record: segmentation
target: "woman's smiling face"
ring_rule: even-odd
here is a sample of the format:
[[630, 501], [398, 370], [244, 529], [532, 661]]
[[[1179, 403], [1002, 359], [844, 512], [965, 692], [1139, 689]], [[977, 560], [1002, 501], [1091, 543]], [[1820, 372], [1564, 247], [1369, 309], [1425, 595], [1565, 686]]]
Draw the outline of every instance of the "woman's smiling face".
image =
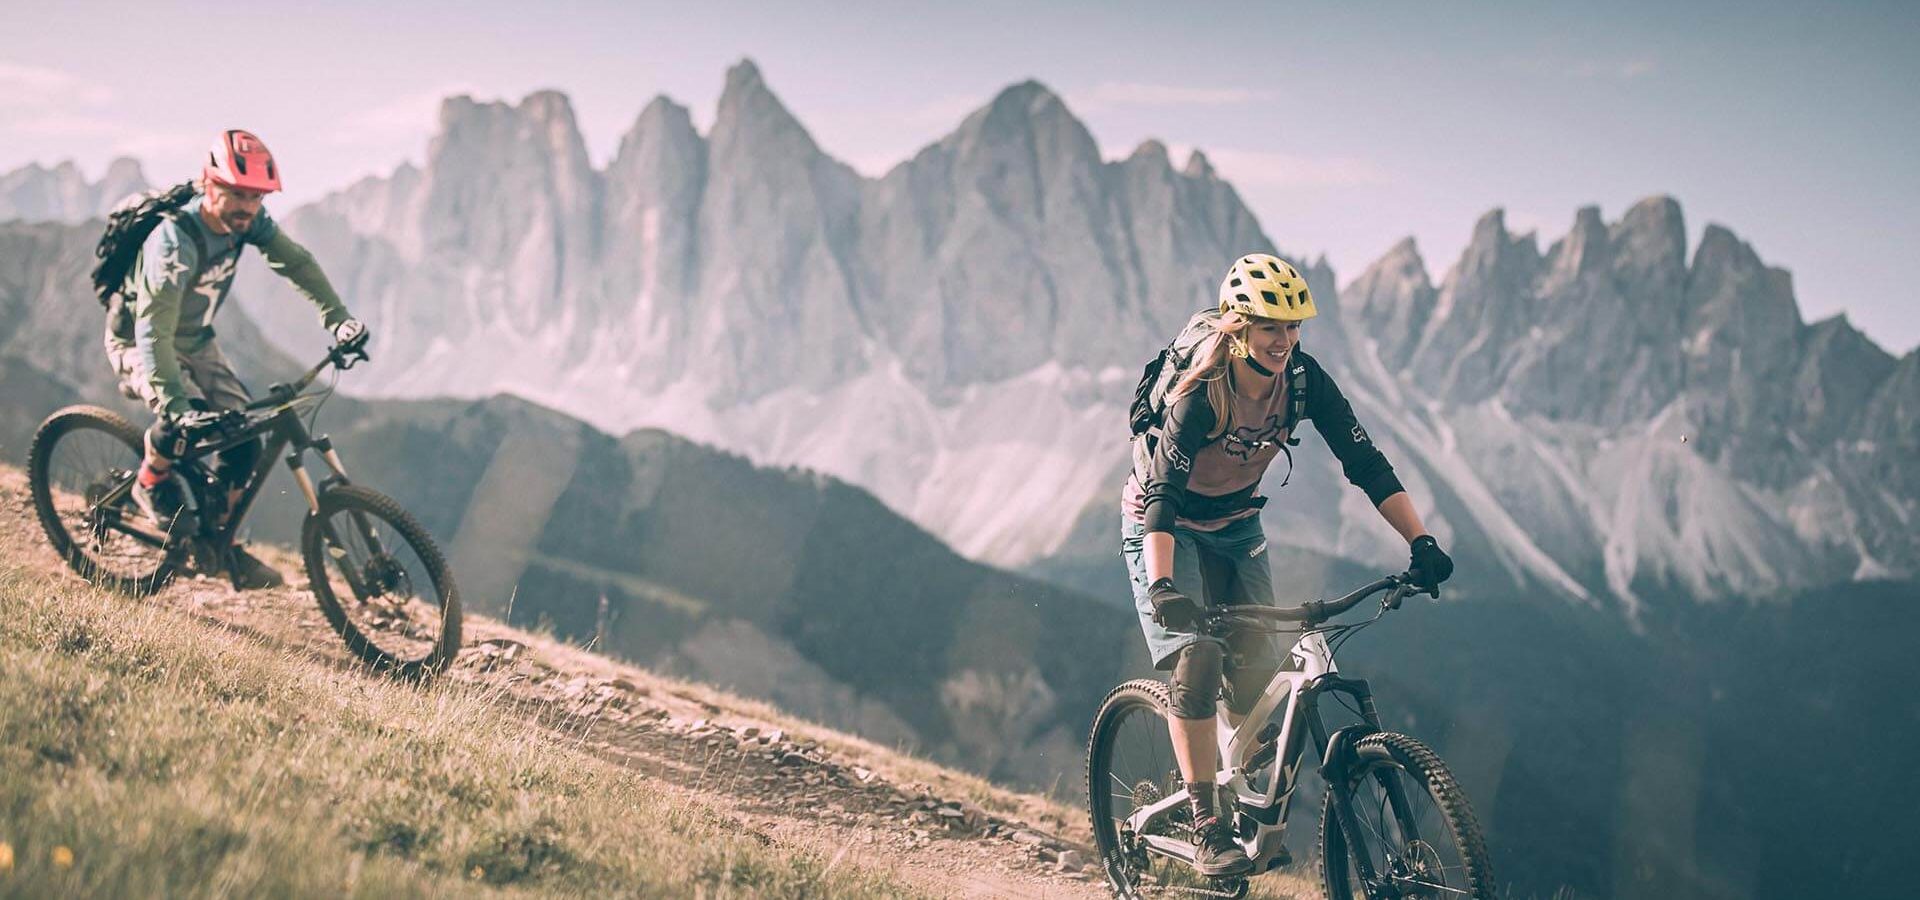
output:
[[1254, 319], [1247, 329], [1247, 341], [1252, 359], [1269, 369], [1276, 371], [1285, 364], [1291, 351], [1298, 344], [1301, 322], [1269, 319]]

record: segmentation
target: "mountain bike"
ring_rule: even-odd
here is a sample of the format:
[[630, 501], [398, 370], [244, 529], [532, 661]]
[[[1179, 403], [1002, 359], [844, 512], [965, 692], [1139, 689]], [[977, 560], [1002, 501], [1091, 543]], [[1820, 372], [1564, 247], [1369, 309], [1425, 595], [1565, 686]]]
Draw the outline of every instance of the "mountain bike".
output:
[[[1384, 731], [1367, 681], [1338, 675], [1333, 655], [1348, 638], [1400, 606], [1405, 595], [1418, 590], [1411, 572], [1381, 578], [1337, 599], [1290, 608], [1256, 605], [1212, 606], [1201, 623], [1202, 632], [1221, 637], [1241, 629], [1278, 634], [1297, 622], [1299, 638], [1244, 719], [1233, 723], [1228, 704], [1221, 704], [1216, 723], [1223, 764], [1215, 779], [1225, 797], [1221, 813], [1259, 874], [1291, 862], [1283, 841], [1289, 805], [1305, 769], [1319, 773], [1327, 787], [1320, 812], [1321, 878], [1329, 900], [1397, 898], [1486, 898], [1494, 896], [1494, 882], [1485, 842], [1465, 795], [1439, 755], [1414, 737]], [[1183, 896], [1242, 897], [1249, 891], [1246, 877], [1203, 879], [1194, 873], [1188, 794], [1175, 763], [1167, 722], [1169, 701], [1166, 683], [1143, 678], [1122, 684], [1108, 695], [1095, 719], [1089, 742], [1088, 797], [1099, 861], [1116, 897]], [[1362, 721], [1329, 732], [1321, 712], [1326, 699], [1334, 698]], [[1377, 613], [1365, 621], [1337, 625], [1329, 621], [1384, 591]]]
[[[190, 448], [173, 465], [171, 477], [182, 481], [190, 502], [164, 529], [141, 511], [130, 495], [143, 455], [144, 433], [117, 413], [97, 406], [71, 406], [55, 412], [38, 427], [29, 450], [29, 481], [36, 512], [50, 543], [76, 573], [94, 583], [140, 597], [158, 591], [184, 570], [216, 571], [281, 452], [308, 507], [299, 546], [310, 589], [328, 621], [353, 653], [376, 669], [412, 677], [444, 670], [460, 646], [461, 612], [458, 591], [446, 560], [428, 532], [392, 498], [351, 481], [328, 436], [314, 437], [300, 410], [322, 404], [333, 389], [307, 390], [325, 370], [343, 371], [368, 357], [358, 345], [339, 345], [294, 383], [271, 385], [266, 397], [189, 429]], [[228, 490], [212, 473], [212, 454], [263, 435], [266, 446], [229, 507]], [[307, 452], [318, 454], [330, 473], [316, 484], [305, 469]]]

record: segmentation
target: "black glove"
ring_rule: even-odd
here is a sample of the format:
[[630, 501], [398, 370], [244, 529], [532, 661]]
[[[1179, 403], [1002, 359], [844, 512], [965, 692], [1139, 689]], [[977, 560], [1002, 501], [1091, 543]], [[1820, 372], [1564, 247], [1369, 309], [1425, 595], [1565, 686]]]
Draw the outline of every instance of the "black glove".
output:
[[1196, 630], [1202, 613], [1199, 604], [1179, 591], [1171, 578], [1162, 578], [1153, 582], [1148, 589], [1148, 598], [1153, 610], [1152, 617], [1154, 622], [1172, 631], [1189, 632]]
[[1453, 574], [1454, 565], [1451, 559], [1438, 545], [1437, 539], [1430, 535], [1421, 535], [1410, 543], [1411, 558], [1410, 567], [1417, 587], [1425, 591], [1434, 591]]

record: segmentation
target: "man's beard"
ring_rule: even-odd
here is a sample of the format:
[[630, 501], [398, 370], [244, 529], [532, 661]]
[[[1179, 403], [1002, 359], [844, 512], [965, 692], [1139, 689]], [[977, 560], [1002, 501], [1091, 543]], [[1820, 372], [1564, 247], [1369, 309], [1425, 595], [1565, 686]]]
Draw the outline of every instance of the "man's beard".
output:
[[253, 220], [252, 214], [236, 212], [230, 212], [220, 217], [222, 223], [229, 231], [237, 233], [246, 231]]

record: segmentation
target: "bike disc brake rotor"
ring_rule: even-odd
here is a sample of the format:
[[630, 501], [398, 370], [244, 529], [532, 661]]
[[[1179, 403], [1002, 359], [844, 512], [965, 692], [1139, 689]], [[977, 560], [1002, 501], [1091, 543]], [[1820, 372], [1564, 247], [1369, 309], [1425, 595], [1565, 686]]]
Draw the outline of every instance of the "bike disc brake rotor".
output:
[[382, 552], [367, 561], [362, 570], [362, 578], [369, 591], [368, 598], [393, 596], [402, 601], [413, 596], [411, 579], [404, 566], [390, 553]]
[[1404, 897], [1440, 897], [1445, 889], [1444, 866], [1436, 849], [1426, 841], [1416, 839], [1404, 849], [1404, 855], [1392, 862], [1392, 874], [1388, 879]]

